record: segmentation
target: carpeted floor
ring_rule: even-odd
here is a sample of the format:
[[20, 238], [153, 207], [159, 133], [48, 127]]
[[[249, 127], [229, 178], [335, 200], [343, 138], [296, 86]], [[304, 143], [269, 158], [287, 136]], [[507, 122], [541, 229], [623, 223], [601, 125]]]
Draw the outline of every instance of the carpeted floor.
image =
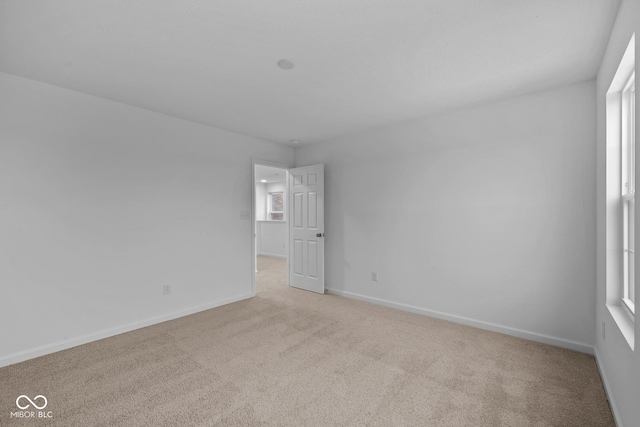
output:
[[[0, 425], [5, 426], [164, 426], [533, 426], [614, 426], [613, 420], [593, 356], [330, 295], [319, 295], [285, 286], [285, 260], [260, 257], [257, 297], [0, 369]], [[10, 412], [15, 411], [16, 393], [47, 396], [52, 419], [10, 419]]]

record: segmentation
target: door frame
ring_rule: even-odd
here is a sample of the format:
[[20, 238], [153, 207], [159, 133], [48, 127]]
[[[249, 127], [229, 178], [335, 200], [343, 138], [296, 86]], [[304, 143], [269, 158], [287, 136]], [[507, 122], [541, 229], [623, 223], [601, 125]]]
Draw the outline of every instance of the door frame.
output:
[[[256, 235], [256, 217], [255, 170], [256, 166], [265, 166], [279, 168], [285, 170], [285, 187], [288, 193], [289, 183], [289, 169], [294, 167], [286, 164], [259, 159], [252, 158], [251, 169], [251, 245], [252, 249], [251, 254], [251, 295], [256, 296], [256, 262], [257, 258]], [[286, 232], [287, 243], [289, 240], [289, 218], [288, 211], [289, 205], [288, 194], [285, 194], [285, 204], [287, 223]], [[286, 261], [286, 282], [289, 286], [289, 268], [290, 248], [287, 248]]]

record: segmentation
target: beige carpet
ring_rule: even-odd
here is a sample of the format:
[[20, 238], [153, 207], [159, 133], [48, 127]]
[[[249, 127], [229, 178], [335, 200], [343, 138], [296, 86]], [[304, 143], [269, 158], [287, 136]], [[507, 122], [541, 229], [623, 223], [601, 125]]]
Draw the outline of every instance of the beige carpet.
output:
[[[0, 369], [0, 426], [59, 426], [362, 426], [614, 426], [612, 418], [593, 356], [329, 295], [321, 295], [286, 287], [283, 260], [260, 257], [257, 297]], [[18, 394], [47, 396], [52, 419], [9, 419]]]

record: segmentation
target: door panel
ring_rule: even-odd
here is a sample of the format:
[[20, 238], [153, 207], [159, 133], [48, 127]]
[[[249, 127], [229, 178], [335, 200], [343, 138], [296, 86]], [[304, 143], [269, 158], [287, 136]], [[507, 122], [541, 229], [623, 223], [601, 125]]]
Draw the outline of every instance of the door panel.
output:
[[290, 169], [289, 191], [291, 203], [289, 217], [293, 219], [290, 223], [290, 284], [295, 287], [320, 293], [324, 293], [324, 164]]
[[318, 244], [314, 241], [310, 241], [308, 244], [308, 258], [309, 262], [308, 275], [311, 278], [317, 278], [318, 273], [317, 252], [317, 248]]
[[308, 192], [308, 225], [310, 229], [317, 230], [317, 192]]
[[297, 275], [303, 275], [303, 240], [294, 240], [294, 246], [293, 257], [294, 261], [293, 263], [294, 269], [293, 273]]

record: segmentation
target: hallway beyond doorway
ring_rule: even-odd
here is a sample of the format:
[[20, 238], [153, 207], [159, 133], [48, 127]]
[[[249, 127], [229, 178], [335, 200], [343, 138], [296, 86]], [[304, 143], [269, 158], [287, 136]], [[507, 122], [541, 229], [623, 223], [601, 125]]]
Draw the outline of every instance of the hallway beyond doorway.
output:
[[256, 294], [267, 291], [285, 288], [287, 287], [287, 260], [284, 258], [271, 257], [258, 255], [257, 258], [257, 268], [258, 272], [256, 276]]

